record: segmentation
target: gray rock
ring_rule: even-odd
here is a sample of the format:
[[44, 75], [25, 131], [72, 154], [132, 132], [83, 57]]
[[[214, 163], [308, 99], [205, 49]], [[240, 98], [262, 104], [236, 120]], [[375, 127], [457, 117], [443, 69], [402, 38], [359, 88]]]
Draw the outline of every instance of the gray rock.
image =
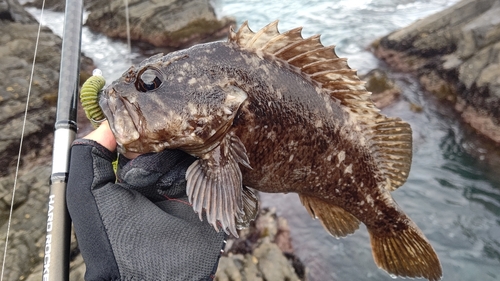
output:
[[217, 273], [215, 280], [222, 281], [242, 281], [243, 279], [242, 275], [240, 272], [241, 268], [237, 264], [238, 260], [244, 260], [236, 258], [238, 257], [234, 257], [222, 256], [219, 261], [219, 265]]
[[[4, 176], [13, 172], [17, 158], [24, 114], [29, 85], [29, 81], [35, 41], [38, 25], [32, 24], [23, 24], [12, 22], [1, 22], [0, 27], [0, 69], [1, 76], [0, 84], [0, 165], [7, 168], [0, 171], [0, 176]], [[25, 143], [24, 148], [25, 152], [31, 148], [37, 147], [42, 136], [51, 135], [55, 114], [55, 104], [48, 103], [48, 97], [57, 95], [57, 88], [59, 61], [57, 57], [58, 47], [51, 42], [61, 42], [60, 38], [54, 35], [47, 29], [43, 29], [40, 40], [39, 52], [46, 52], [55, 56], [37, 65], [35, 72], [25, 131]], [[50, 40], [51, 44], [43, 44]]]
[[[70, 273], [69, 280], [74, 281], [84, 280], [85, 270], [86, 269], [85, 264], [81, 255], [77, 255], [70, 263]], [[43, 272], [43, 265], [42, 263], [38, 263], [34, 269], [32, 269], [32, 273], [27, 277], [23, 280], [28, 281], [38, 281], [43, 280], [42, 274]], [[44, 243], [44, 241], [42, 242], [41, 240], [40, 244]], [[71, 242], [75, 242], [74, 240]], [[73, 246], [72, 249], [74, 249]]]
[[16, 191], [12, 205], [12, 197], [14, 185], [14, 179], [11, 177], [0, 178], [0, 221], [5, 222], [8, 218], [10, 211], [11, 205], [14, 209], [27, 201], [30, 189], [30, 183], [24, 182], [23, 178], [19, 178], [16, 184]]
[[277, 216], [274, 209], [262, 209], [255, 221], [251, 223], [250, 227], [239, 231], [239, 238], [229, 238], [225, 254], [221, 258], [216, 276], [216, 280], [223, 281], [258, 281], [275, 280], [279, 281], [283, 280], [305, 280], [305, 269], [303, 265], [293, 254], [293, 249], [290, 237], [290, 232], [287, 221], [283, 218]]
[[477, 51], [482, 49], [489, 45], [500, 41], [500, 17], [498, 16], [500, 13], [500, 2], [496, 1], [491, 1], [488, 3], [494, 2], [490, 9], [484, 12], [478, 17], [474, 18], [469, 22], [463, 26], [461, 30], [464, 40], [459, 40], [456, 53], [460, 58], [465, 59], [472, 57]]
[[0, 0], [0, 20], [27, 24], [32, 23], [36, 23], [36, 20], [28, 13], [22, 7], [17, 0]]
[[225, 256], [221, 258], [215, 280], [220, 281], [288, 281], [303, 280], [296, 274], [295, 269], [279, 247], [268, 239], [263, 239], [252, 252], [244, 255], [238, 254]]
[[[226, 36], [230, 25], [234, 24], [234, 19], [225, 17], [218, 20], [209, 0], [179, 0], [155, 1], [129, 0], [130, 28], [131, 40], [146, 42], [157, 47], [170, 47], [177, 48], [189, 46], [195, 43], [211, 41]], [[114, 0], [110, 1], [93, 1], [89, 8], [90, 12], [86, 24], [89, 28], [114, 38], [127, 38], [125, 5], [123, 0]]]
[[[7, 21], [0, 21], [0, 166], [4, 167], [0, 172], [0, 177], [13, 173], [17, 159], [25, 110], [34, 53], [38, 24], [25, 24]], [[42, 28], [39, 40], [38, 50], [30, 97], [24, 134], [22, 164], [38, 159], [35, 163], [47, 163], [46, 159], [39, 157], [42, 150], [51, 145], [46, 138], [51, 138], [55, 119], [60, 61], [61, 38], [52, 33], [48, 28]], [[90, 71], [93, 67], [92, 62], [83, 57], [81, 65], [83, 70], [82, 75], [88, 76]]]
[[243, 279], [245, 281], [265, 281], [265, 280], [262, 273], [257, 266], [258, 262], [257, 258], [251, 254], [245, 254], [243, 262], [242, 260], [242, 265], [239, 267], [242, 273]]
[[[40, 243], [45, 235], [46, 231], [46, 220], [48, 188], [48, 179], [50, 175], [50, 167], [46, 166], [40, 166], [30, 170], [20, 177], [18, 182], [21, 188], [28, 188], [30, 192], [25, 202], [16, 208], [12, 215], [8, 248], [4, 277], [7, 280], [21, 280], [25, 279], [43, 258], [43, 248], [44, 244]], [[0, 248], [4, 249], [8, 224], [6, 219], [2, 219], [0, 231]], [[29, 187], [21, 187], [24, 185], [29, 185]], [[11, 179], [11, 176], [6, 177]]]
[[500, 71], [500, 13], [500, 0], [464, 0], [443, 11], [418, 21], [407, 27], [392, 33], [378, 40], [372, 44], [375, 55], [385, 61], [394, 68], [401, 71], [413, 72], [417, 75], [424, 88], [440, 97], [447, 99], [455, 103], [455, 108], [461, 112], [464, 120], [481, 133], [495, 141], [500, 142]]
[[263, 243], [255, 249], [254, 254], [257, 261], [257, 266], [262, 273], [264, 280], [288, 280], [292, 281], [296, 280], [300, 280], [290, 263], [276, 244], [270, 243]]

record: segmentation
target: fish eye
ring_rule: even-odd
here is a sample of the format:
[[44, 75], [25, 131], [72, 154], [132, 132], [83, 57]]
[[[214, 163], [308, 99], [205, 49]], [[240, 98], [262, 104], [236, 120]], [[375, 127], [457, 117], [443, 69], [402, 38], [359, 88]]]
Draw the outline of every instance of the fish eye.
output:
[[138, 91], [145, 92], [151, 91], [156, 89], [161, 86], [162, 82], [161, 77], [162, 77], [161, 73], [157, 70], [152, 68], [146, 68], [142, 70], [141, 70], [137, 76], [137, 78], [135, 82], [135, 86]]

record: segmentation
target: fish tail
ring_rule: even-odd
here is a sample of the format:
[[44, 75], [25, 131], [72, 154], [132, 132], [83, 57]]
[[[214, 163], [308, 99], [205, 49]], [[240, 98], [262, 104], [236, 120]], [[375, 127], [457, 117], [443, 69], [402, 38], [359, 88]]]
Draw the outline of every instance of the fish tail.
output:
[[431, 281], [437, 281], [441, 279], [442, 275], [442, 269], [436, 253], [433, 248], [423, 234], [412, 221], [410, 225], [407, 229], [392, 232], [382, 231], [375, 231], [372, 229], [368, 229], [370, 236], [373, 258], [378, 267], [382, 268], [390, 274], [403, 277], [418, 278], [425, 278]]

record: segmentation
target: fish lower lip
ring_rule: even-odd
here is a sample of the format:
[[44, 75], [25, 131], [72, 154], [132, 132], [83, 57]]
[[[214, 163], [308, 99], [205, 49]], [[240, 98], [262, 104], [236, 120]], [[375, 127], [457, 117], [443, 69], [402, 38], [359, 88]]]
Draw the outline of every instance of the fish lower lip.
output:
[[123, 101], [115, 96], [107, 94], [109, 95], [103, 97], [100, 102], [100, 105], [103, 111], [109, 122], [111, 128], [118, 144], [122, 146], [133, 142], [139, 139], [139, 133], [126, 106]]
[[115, 137], [118, 143], [125, 145], [135, 141], [139, 138], [139, 134], [136, 129], [135, 125], [128, 111], [122, 103], [123, 109], [119, 108], [119, 112], [115, 113], [114, 120], [114, 124], [113, 126], [115, 134]]

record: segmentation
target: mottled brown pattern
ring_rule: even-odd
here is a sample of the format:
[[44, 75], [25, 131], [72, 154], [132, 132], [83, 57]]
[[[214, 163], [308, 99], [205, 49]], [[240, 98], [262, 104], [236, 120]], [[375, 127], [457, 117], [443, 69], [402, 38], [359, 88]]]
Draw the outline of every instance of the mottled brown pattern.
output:
[[[370, 234], [375, 262], [389, 273], [409, 277], [424, 277], [430, 280], [440, 280], [441, 268], [436, 254], [419, 229], [392, 199], [390, 192], [405, 183], [411, 161], [411, 130], [408, 123], [381, 115], [369, 99], [369, 94], [345, 60], [337, 57], [331, 48], [324, 48], [317, 36], [302, 40], [299, 28], [280, 35], [274, 23], [255, 34], [244, 24], [237, 33], [231, 33], [229, 42], [199, 45], [186, 50], [152, 58], [131, 69], [122, 79], [113, 83], [106, 92], [101, 103], [117, 139], [123, 149], [138, 152], [160, 151], [166, 148], [178, 148], [200, 158], [187, 171], [187, 191], [196, 212], [207, 212], [207, 219], [217, 230], [219, 221], [223, 230], [236, 235], [235, 227], [247, 226], [258, 206], [256, 198], [247, 186], [263, 192], [297, 192], [309, 213], [318, 218], [332, 235], [339, 237], [355, 232], [360, 221], [366, 225]], [[162, 83], [153, 87], [139, 80], [146, 69], [151, 69]]]

